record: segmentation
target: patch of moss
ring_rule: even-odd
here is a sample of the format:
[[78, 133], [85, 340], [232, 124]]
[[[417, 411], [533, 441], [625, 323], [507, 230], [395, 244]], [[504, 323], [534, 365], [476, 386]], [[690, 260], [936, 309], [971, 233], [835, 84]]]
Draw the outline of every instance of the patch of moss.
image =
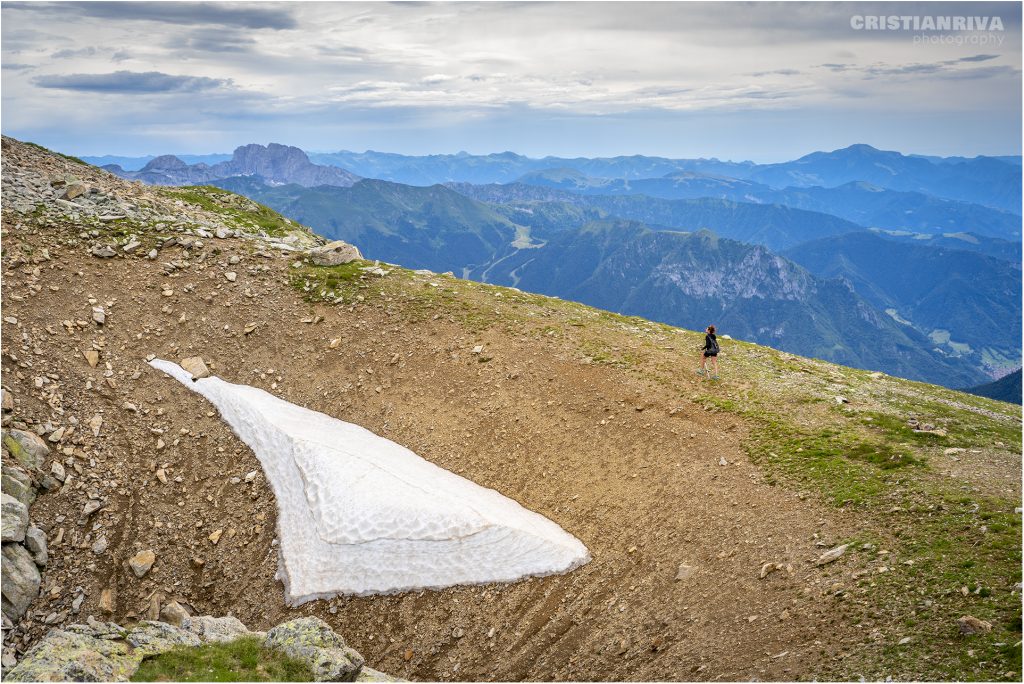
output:
[[166, 681], [195, 682], [298, 681], [313, 681], [314, 675], [308, 665], [277, 650], [264, 648], [260, 639], [256, 637], [244, 637], [225, 643], [210, 643], [195, 647], [179, 647], [163, 653], [145, 658], [131, 680], [138, 682]]

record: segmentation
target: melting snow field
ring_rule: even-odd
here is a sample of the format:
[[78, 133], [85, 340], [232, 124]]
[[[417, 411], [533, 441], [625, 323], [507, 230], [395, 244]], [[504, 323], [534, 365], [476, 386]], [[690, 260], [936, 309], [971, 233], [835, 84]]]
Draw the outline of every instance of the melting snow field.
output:
[[493, 582], [510, 582], [527, 576], [563, 573], [585, 564], [591, 558], [585, 546], [555, 523], [491, 489], [487, 489], [428, 462], [406, 448], [360, 427], [282, 400], [258, 388], [228, 383], [214, 376], [193, 381], [191, 374], [172, 362], [156, 359], [149, 364], [178, 380], [213, 403], [236, 434], [254, 450], [275, 494], [279, 507], [280, 573], [290, 606], [341, 593], [360, 595]]

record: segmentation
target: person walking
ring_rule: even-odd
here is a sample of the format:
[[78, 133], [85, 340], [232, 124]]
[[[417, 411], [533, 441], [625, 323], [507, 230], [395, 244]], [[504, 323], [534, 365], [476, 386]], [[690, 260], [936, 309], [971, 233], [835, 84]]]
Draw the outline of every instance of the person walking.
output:
[[720, 349], [717, 339], [714, 325], [709, 325], [706, 330], [705, 342], [701, 350], [701, 360], [700, 367], [697, 371], [697, 375], [707, 376], [708, 372], [707, 364], [710, 358], [713, 374], [708, 377], [712, 380], [719, 380], [719, 372], [717, 359]]

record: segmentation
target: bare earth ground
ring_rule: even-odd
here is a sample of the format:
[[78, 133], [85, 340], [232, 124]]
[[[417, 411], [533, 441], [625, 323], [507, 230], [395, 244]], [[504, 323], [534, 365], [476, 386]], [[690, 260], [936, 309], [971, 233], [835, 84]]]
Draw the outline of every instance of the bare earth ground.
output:
[[[179, 247], [165, 248], [156, 261], [138, 257], [95, 258], [73, 223], [42, 227], [33, 219], [5, 212], [3, 246], [3, 384], [16, 398], [15, 418], [29, 425], [50, 421], [79, 426], [52, 454], [66, 463], [71, 481], [37, 500], [31, 511], [52, 542], [41, 595], [14, 637], [29, 643], [54, 625], [101, 615], [101, 590], [114, 590], [113, 620], [143, 619], [154, 602], [178, 599], [204, 614], [234, 614], [254, 630], [307, 613], [326, 619], [377, 669], [414, 680], [668, 680], [806, 679], [826, 673], [855, 677], [869, 642], [894, 639], [886, 606], [836, 607], [866, 573], [908, 570], [874, 553], [894, 540], [872, 512], [833, 504], [813, 488], [778, 479], [769, 468], [752, 462], [747, 444], [763, 426], [746, 415], [721, 408], [756, 393], [760, 380], [740, 370], [769, 353], [749, 344], [725, 353], [726, 381], [710, 386], [693, 374], [696, 338], [666, 328], [601, 321], [596, 339], [580, 321], [582, 307], [509, 304], [495, 288], [468, 288], [448, 276], [406, 275], [395, 293], [450, 291], [497, 316], [498, 324], [462, 316], [443, 300], [432, 308], [394, 293], [333, 305], [309, 302], [292, 286], [294, 254], [263, 251], [249, 239], [208, 240], [205, 261]], [[266, 389], [289, 401], [366, 427], [557, 522], [588, 545], [594, 560], [574, 573], [514, 583], [362, 598], [341, 597], [287, 609], [276, 573], [275, 503], [261, 474], [250, 484], [241, 479], [260, 464], [203, 399], [145, 364], [147, 354], [174, 360], [201, 354], [221, 378]], [[1020, 501], [1020, 437], [1014, 445], [936, 458], [937, 478], [962, 478], [966, 489]], [[818, 568], [813, 561], [837, 543], [872, 540], [871, 551]], [[137, 580], [125, 561], [141, 549], [154, 549], [158, 560], [149, 575]], [[838, 419], [827, 405], [801, 415], [809, 429]], [[79, 518], [89, 497], [106, 505], [87, 521]], [[68, 609], [80, 586], [87, 597], [78, 616]], [[104, 326], [89, 320], [95, 303], [107, 306]], [[91, 369], [81, 352], [99, 348], [100, 364]], [[98, 438], [85, 424], [97, 413], [104, 419]], [[189, 266], [168, 275], [162, 264], [175, 258]], [[955, 625], [942, 624], [940, 633], [954, 639]], [[100, 554], [91, 549], [101, 536], [109, 543]], [[765, 562], [782, 567], [761, 578]], [[677, 580], [681, 563], [694, 571]]]

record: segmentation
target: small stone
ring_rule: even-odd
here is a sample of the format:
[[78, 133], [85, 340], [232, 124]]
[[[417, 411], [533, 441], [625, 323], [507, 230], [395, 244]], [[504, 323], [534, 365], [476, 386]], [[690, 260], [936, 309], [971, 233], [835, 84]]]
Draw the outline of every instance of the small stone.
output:
[[235, 282], [237, 278], [237, 273], [235, 272], [228, 272], [224, 273], [225, 278], [230, 282]]
[[246, 335], [249, 335], [257, 329], [258, 325], [257, 323], [250, 323], [245, 326], [243, 333]]
[[816, 565], [821, 566], [833, 562], [839, 558], [845, 553], [849, 546], [849, 544], [845, 544], [840, 546], [836, 547], [825, 553], [816, 560]]
[[86, 598], [84, 594], [79, 594], [72, 602], [71, 607], [72, 613], [77, 614], [80, 612], [81, 607], [84, 602], [85, 598]]
[[66, 480], [66, 474], [64, 466], [58, 461], [53, 461], [51, 465], [51, 475], [57, 480], [62, 483]]
[[842, 396], [835, 396], [835, 400], [836, 404], [847, 404], [850, 402], [849, 401], [846, 397]]
[[957, 620], [958, 627], [960, 632], [965, 635], [973, 635], [991, 632], [992, 627], [991, 623], [979, 619], [972, 616], [965, 615]]
[[675, 581], [685, 581], [691, 578], [696, 571], [696, 567], [683, 563], [678, 566], [677, 573], [675, 577]]
[[116, 252], [110, 245], [97, 245], [92, 248], [91, 253], [94, 256], [100, 258], [111, 258], [116, 256]]
[[251, 471], [244, 476], [244, 482], [249, 483], [254, 481], [258, 475], [258, 471], [254, 470], [255, 471]]
[[461, 627], [455, 627], [452, 631], [452, 636], [457, 639], [459, 639], [463, 637], [465, 633]]
[[101, 307], [92, 307], [92, 317], [93, 321], [100, 325], [104, 325], [106, 315], [105, 310]]
[[209, 377], [210, 373], [208, 368], [202, 357], [197, 356], [184, 358], [180, 363], [181, 367], [192, 375], [193, 380]]
[[145, 550], [138, 553], [127, 561], [137, 578], [141, 578], [148, 573], [154, 563], [156, 558], [155, 553], [151, 550]]
[[209, 535], [208, 539], [215, 545], [217, 545], [223, 533], [223, 529], [218, 529]]
[[101, 611], [107, 614], [113, 614], [116, 605], [113, 590], [110, 588], [106, 588], [102, 590], [99, 602], [99, 607]]
[[9, 412], [14, 410], [14, 404], [13, 395], [8, 391], [0, 388], [0, 406], [3, 412]]
[[718, 462], [719, 466], [727, 466], [728, 462], [724, 457], [720, 457]]
[[109, 544], [107, 539], [105, 535], [101, 535], [97, 541], [93, 544], [92, 548], [92, 552], [97, 555], [102, 555], [107, 549]]
[[83, 518], [87, 518], [91, 515], [99, 510], [103, 505], [98, 501], [90, 500], [83, 506], [82, 515]]
[[98, 437], [103, 423], [103, 419], [101, 415], [96, 414], [89, 420], [88, 424], [92, 431], [94, 436]]
[[330, 339], [329, 346], [330, 349], [334, 349], [338, 348], [341, 344], [342, 340], [339, 338], [335, 338], [331, 340]]
[[65, 432], [65, 428], [61, 427], [53, 431], [48, 437], [48, 441], [52, 443], [59, 443], [63, 439]]
[[168, 481], [165, 470], [161, 468], [156, 471], [155, 475], [158, 480], [163, 484], [167, 484]]
[[172, 601], [163, 607], [160, 613], [160, 619], [172, 625], [180, 627], [185, 619], [189, 619], [190, 615], [187, 610], [176, 601]]

